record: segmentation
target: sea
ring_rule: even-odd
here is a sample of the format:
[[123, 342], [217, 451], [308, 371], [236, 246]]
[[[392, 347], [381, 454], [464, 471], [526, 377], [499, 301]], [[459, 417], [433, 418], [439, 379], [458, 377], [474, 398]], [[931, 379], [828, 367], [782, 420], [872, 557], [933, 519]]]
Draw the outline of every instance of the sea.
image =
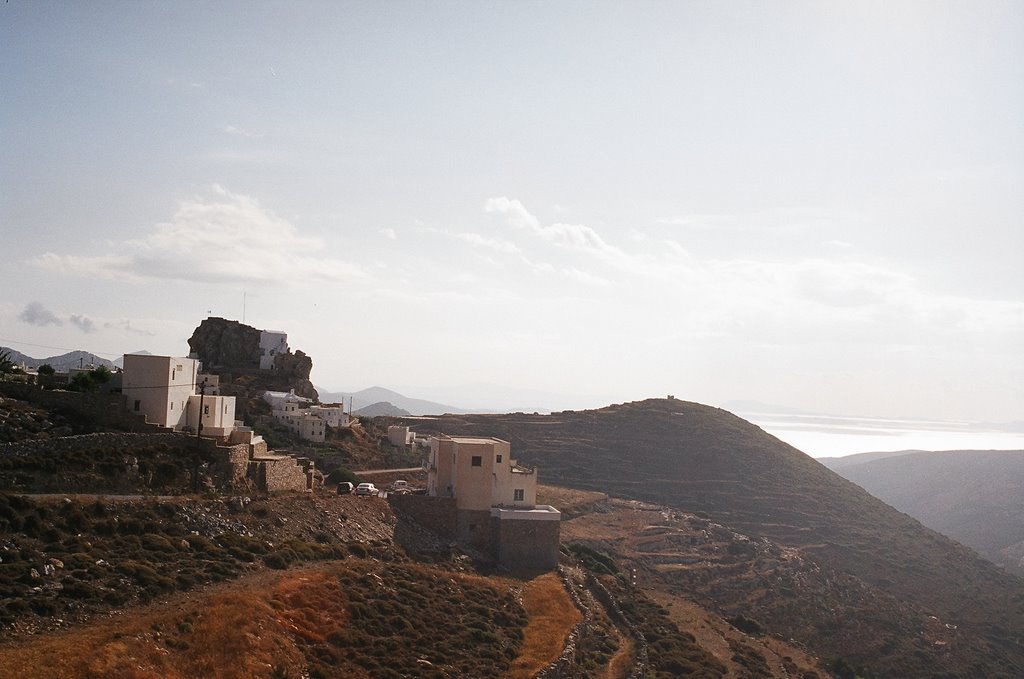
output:
[[1024, 422], [999, 423], [858, 417], [772, 412], [735, 412], [740, 416], [757, 425], [767, 432], [813, 457], [839, 457], [857, 453], [914, 450], [1024, 450]]

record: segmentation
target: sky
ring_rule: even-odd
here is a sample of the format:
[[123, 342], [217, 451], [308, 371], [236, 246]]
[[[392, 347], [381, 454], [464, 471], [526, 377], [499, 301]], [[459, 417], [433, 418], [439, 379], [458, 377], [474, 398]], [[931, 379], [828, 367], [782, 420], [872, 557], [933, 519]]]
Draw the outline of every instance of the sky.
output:
[[590, 407], [663, 395], [717, 405], [736, 398], [847, 416], [995, 422], [1024, 420], [1024, 6], [1017, 2], [183, 2], [57, 3], [12, 0], [0, 6], [0, 225], [3, 247], [0, 343], [37, 357], [81, 348], [109, 358], [141, 348], [158, 354], [187, 354], [187, 337], [208, 314], [288, 333], [290, 346], [314, 357], [313, 383], [332, 392], [381, 385], [418, 397], [516, 393], [548, 408]]

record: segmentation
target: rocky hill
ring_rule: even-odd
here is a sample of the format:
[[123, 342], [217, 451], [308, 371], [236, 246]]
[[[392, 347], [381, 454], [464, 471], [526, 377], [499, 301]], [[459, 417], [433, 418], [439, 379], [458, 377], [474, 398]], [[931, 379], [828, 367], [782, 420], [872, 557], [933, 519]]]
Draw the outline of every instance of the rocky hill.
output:
[[294, 389], [298, 395], [314, 399], [318, 398], [317, 391], [309, 379], [312, 368], [312, 359], [300, 350], [276, 355], [273, 370], [260, 370], [260, 330], [238, 322], [217, 317], [209, 317], [201, 322], [188, 341], [190, 352], [196, 354], [206, 370], [233, 377], [248, 376], [250, 384], [255, 382], [255, 387], [265, 390], [283, 390]]
[[1016, 575], [1024, 575], [1024, 451], [952, 451], [924, 452], [920, 451], [838, 467], [835, 471], [895, 508], [919, 520], [925, 525], [974, 549], [981, 555]]
[[[723, 410], [670, 398], [610, 406], [599, 410], [538, 415], [465, 415], [416, 421], [417, 430], [505, 437], [521, 462], [540, 466], [543, 481], [662, 504], [704, 517], [753, 542], [766, 539], [781, 550], [796, 549], [805, 570], [772, 580], [763, 573], [729, 565], [710, 571], [709, 593], [701, 595], [683, 568], [673, 586], [678, 595], [700, 595], [722, 606], [743, 607], [751, 616], [762, 618], [768, 631], [793, 637], [824, 657], [842, 657], [880, 677], [1024, 677], [1024, 581], [1002, 572], [968, 549], [928, 529], [759, 428]], [[954, 639], [915, 637], [910, 629], [935, 622], [956, 633]], [[821, 585], [806, 592], [803, 584], [813, 575]]]

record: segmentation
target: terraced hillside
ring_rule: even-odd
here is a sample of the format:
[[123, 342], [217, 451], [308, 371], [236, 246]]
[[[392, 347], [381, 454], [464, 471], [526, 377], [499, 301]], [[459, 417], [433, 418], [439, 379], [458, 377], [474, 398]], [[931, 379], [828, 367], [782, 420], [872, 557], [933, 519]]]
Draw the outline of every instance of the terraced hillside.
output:
[[[1024, 677], [1024, 581], [1002, 572], [970, 550], [934, 532], [888, 506], [790, 446], [726, 411], [671, 398], [609, 406], [599, 410], [538, 415], [463, 415], [416, 421], [418, 431], [499, 436], [511, 441], [516, 456], [522, 463], [539, 465], [543, 481], [657, 503], [704, 516], [755, 541], [763, 537], [782, 548], [797, 548], [808, 570], [824, 573], [823, 589], [807, 597], [797, 581], [790, 588], [747, 588], [751, 594], [741, 602], [755, 618], [779, 607], [778, 597], [789, 597], [788, 614], [802, 619], [805, 631], [793, 630], [796, 639], [823, 655], [839, 655], [881, 677]], [[963, 643], [941, 643], [944, 639], [909, 641], [930, 615], [957, 630]], [[720, 569], [707, 587], [723, 590], [743, 587], [744, 568]], [[693, 586], [682, 582], [677, 592], [685, 597]], [[822, 635], [828, 629], [842, 629], [844, 634]]]

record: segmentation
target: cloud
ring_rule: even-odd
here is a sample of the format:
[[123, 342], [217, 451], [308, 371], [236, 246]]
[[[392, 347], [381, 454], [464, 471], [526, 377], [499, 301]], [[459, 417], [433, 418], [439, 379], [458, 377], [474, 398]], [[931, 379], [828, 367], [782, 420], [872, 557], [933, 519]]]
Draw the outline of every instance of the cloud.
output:
[[506, 254], [517, 254], [521, 251], [517, 245], [509, 241], [485, 236], [474, 232], [454, 232], [444, 229], [440, 229], [432, 227], [422, 227], [425, 232], [442, 235], [448, 238], [461, 241], [475, 247], [487, 249]]
[[129, 282], [161, 280], [254, 285], [288, 285], [350, 282], [366, 275], [357, 264], [323, 256], [324, 244], [319, 239], [302, 235], [295, 226], [261, 206], [255, 198], [229, 192], [215, 185], [208, 196], [183, 201], [170, 222], [158, 224], [144, 237], [115, 244], [111, 252], [94, 255], [76, 255], [48, 252], [29, 260], [30, 264], [56, 273]]
[[83, 332], [87, 334], [96, 332], [96, 327], [94, 322], [89, 318], [79, 314], [70, 315], [69, 322]]
[[497, 197], [486, 200], [484, 208], [485, 212], [504, 217], [508, 223], [517, 228], [530, 231], [546, 241], [563, 247], [588, 253], [610, 263], [621, 267], [630, 265], [630, 257], [622, 250], [609, 244], [591, 227], [580, 224], [555, 223], [547, 226], [542, 225], [538, 219], [527, 210], [520, 201], [503, 197]]
[[131, 333], [151, 337], [157, 335], [154, 332], [134, 327], [128, 319], [115, 322], [107, 322], [102, 326], [106, 329], [113, 329], [120, 330]]
[[59, 326], [63, 323], [57, 316], [47, 309], [40, 302], [30, 302], [18, 316], [20, 320], [31, 325], [42, 327], [53, 325]]
[[388, 239], [393, 241], [397, 240], [397, 235], [394, 229], [390, 228], [382, 228], [377, 231]]

